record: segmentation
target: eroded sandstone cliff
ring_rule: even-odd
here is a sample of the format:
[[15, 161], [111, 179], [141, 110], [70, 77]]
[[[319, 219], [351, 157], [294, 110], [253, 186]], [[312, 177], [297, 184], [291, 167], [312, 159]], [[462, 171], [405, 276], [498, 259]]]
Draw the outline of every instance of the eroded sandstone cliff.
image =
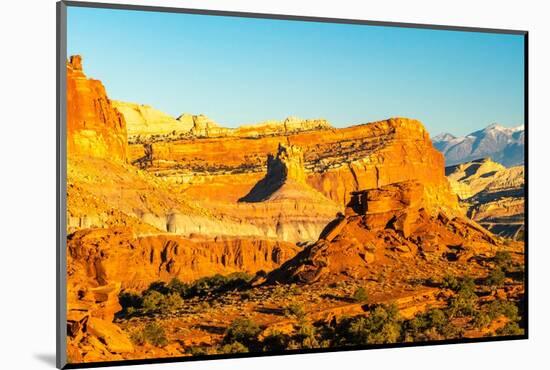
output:
[[[190, 194], [198, 192], [221, 202], [232, 202], [246, 195], [265, 174], [265, 159], [271, 153], [276, 153], [281, 143], [297, 146], [303, 151], [306, 183], [343, 207], [349, 202], [351, 192], [363, 189], [370, 189], [401, 181], [417, 180], [423, 183], [428, 209], [444, 208], [449, 212], [458, 212], [458, 202], [445, 177], [443, 156], [433, 148], [427, 132], [419, 121], [403, 118], [395, 118], [384, 121], [338, 129], [302, 132], [281, 136], [268, 136], [255, 139], [237, 138], [218, 138], [198, 140], [184, 140], [154, 143], [151, 147], [151, 160], [147, 170], [159, 177], [187, 188]], [[143, 145], [131, 145], [129, 150], [134, 161], [145, 156]], [[221, 194], [217, 189], [228, 184], [229, 177], [232, 185]]]
[[126, 125], [123, 115], [119, 113], [107, 96], [104, 85], [99, 81], [87, 78], [82, 69], [82, 58], [77, 55], [71, 57], [67, 64], [67, 152], [69, 156], [79, 155], [102, 158], [108, 158], [121, 161], [126, 161], [127, 138]]

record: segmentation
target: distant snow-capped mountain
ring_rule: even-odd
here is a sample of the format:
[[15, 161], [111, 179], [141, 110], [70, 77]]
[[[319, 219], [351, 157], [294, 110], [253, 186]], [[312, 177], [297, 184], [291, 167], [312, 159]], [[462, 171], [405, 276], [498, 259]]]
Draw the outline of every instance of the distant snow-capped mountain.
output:
[[445, 155], [446, 165], [453, 165], [470, 161], [482, 158], [489, 157], [494, 161], [502, 164], [507, 167], [524, 164], [524, 125], [509, 128], [496, 124], [492, 124], [484, 129], [473, 132], [465, 136], [457, 137], [448, 133], [443, 133], [432, 138], [433, 145]]

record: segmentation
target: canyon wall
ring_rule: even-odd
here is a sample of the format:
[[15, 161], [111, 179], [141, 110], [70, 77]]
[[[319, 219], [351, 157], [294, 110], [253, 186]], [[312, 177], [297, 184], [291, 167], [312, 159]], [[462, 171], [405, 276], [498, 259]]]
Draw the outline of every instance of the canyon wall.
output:
[[[147, 170], [156, 176], [188, 188], [191, 194], [197, 186], [206, 197], [217, 195], [216, 201], [234, 201], [246, 195], [259, 179], [265, 175], [267, 157], [276, 154], [281, 143], [301, 148], [304, 154], [304, 168], [307, 184], [343, 207], [350, 199], [350, 192], [374, 188], [401, 181], [418, 180], [425, 184], [426, 206], [433, 208], [444, 208], [448, 211], [459, 212], [458, 201], [450, 188], [444, 172], [444, 158], [432, 145], [427, 132], [419, 121], [403, 118], [395, 118], [383, 121], [337, 129], [301, 132], [286, 135], [266, 136], [258, 138], [218, 138], [156, 142], [151, 145], [151, 160]], [[230, 188], [240, 188], [240, 197], [229, 189], [224, 194], [210, 193], [209, 189], [219, 188], [220, 184], [227, 184], [229, 176], [231, 180]], [[144, 156], [144, 145], [131, 145], [129, 151], [131, 159], [136, 160]]]
[[69, 156], [79, 155], [102, 158], [108, 158], [121, 161], [126, 161], [127, 136], [125, 119], [123, 115], [119, 113], [108, 98], [104, 86], [100, 81], [87, 78], [82, 69], [82, 60], [80, 56], [72, 56], [67, 64], [67, 152]]

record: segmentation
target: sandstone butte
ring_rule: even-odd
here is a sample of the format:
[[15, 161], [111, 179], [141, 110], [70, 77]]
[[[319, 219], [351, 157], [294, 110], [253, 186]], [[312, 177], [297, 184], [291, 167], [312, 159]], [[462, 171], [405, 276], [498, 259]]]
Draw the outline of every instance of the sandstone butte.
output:
[[248, 136], [198, 137], [192, 134], [178, 139], [162, 137], [128, 145], [126, 120], [109, 99], [102, 84], [86, 77], [82, 71], [81, 57], [75, 56], [67, 64], [67, 121], [68, 167], [67, 179], [68, 215], [67, 266], [68, 354], [84, 361], [125, 359], [136, 350], [119, 326], [111, 322], [119, 309], [118, 295], [122, 289], [141, 290], [157, 280], [167, 281], [175, 277], [188, 281], [218, 273], [271, 271], [266, 282], [297, 282], [309, 284], [344, 276], [351, 277], [365, 276], [370, 266], [383, 266], [385, 262], [413, 260], [433, 255], [465, 260], [500, 243], [492, 234], [465, 218], [445, 175], [443, 156], [433, 148], [428, 134], [420, 122], [403, 117], [338, 129], [314, 123], [303, 131], [295, 120], [284, 123], [284, 131], [269, 130]]

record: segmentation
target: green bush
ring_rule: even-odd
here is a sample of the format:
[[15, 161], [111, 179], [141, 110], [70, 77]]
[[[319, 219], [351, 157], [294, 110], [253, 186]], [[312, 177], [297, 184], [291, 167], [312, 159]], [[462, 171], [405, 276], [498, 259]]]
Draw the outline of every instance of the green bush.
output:
[[142, 307], [142, 297], [138, 294], [131, 292], [121, 292], [119, 295], [119, 302], [125, 312], [130, 313], [130, 311], [134, 311]]
[[130, 340], [131, 340], [133, 344], [138, 345], [140, 346], [145, 344], [146, 342], [144, 335], [142, 330], [135, 330], [137, 331], [133, 331], [130, 335]]
[[163, 299], [161, 303], [161, 309], [164, 311], [171, 311], [175, 310], [179, 308], [183, 305], [184, 301], [178, 293], [173, 292], [163, 297]]
[[488, 305], [488, 314], [492, 320], [502, 315], [506, 316], [508, 318], [512, 321], [516, 321], [519, 320], [519, 311], [517, 306], [513, 302], [502, 300], [495, 300]]
[[130, 336], [130, 340], [137, 345], [144, 345], [145, 343], [149, 343], [155, 346], [160, 347], [164, 347], [168, 342], [166, 338], [165, 333], [163, 327], [156, 323], [147, 323], [143, 329], [132, 332]]
[[146, 341], [151, 344], [158, 347], [164, 347], [168, 343], [165, 334], [164, 328], [156, 323], [148, 323], [143, 330], [143, 335]]
[[188, 296], [203, 296], [216, 293], [221, 293], [238, 289], [244, 287], [252, 280], [253, 276], [247, 274], [242, 272], [238, 272], [225, 276], [218, 274], [210, 277], [206, 277], [199, 279], [189, 286]]
[[207, 348], [199, 346], [195, 347], [193, 347], [187, 348], [186, 352], [190, 354], [192, 356], [203, 356], [208, 354], [209, 352]]
[[230, 325], [226, 331], [224, 338], [224, 343], [229, 344], [234, 342], [238, 342], [245, 345], [250, 348], [250, 346], [257, 344], [259, 335], [261, 331], [260, 327], [256, 323], [251, 320], [247, 318], [236, 318]]
[[434, 340], [440, 339], [450, 332], [451, 329], [447, 326], [452, 325], [449, 321], [445, 312], [440, 309], [431, 309], [426, 312], [418, 314], [413, 318], [405, 321], [402, 326], [403, 328], [403, 334], [405, 341], [411, 341]]
[[294, 317], [298, 320], [302, 320], [305, 318], [306, 314], [304, 307], [299, 303], [295, 302], [293, 302], [284, 308], [284, 312], [285, 316]]
[[356, 302], [361, 303], [366, 303], [368, 300], [368, 295], [366, 290], [364, 287], [360, 287], [354, 292], [353, 296], [353, 300]]
[[477, 296], [475, 292], [475, 284], [472, 278], [466, 277], [465, 278], [458, 280], [458, 284], [454, 286], [455, 295], [448, 300], [448, 312], [451, 319], [458, 316], [468, 316], [473, 314], [476, 308]]
[[494, 260], [496, 266], [501, 268], [505, 270], [505, 271], [509, 269], [512, 265], [513, 263], [511, 255], [508, 251], [498, 251], [495, 255], [493, 259], [493, 262]]
[[142, 307], [145, 312], [152, 312], [161, 310], [163, 299], [164, 301], [164, 295], [156, 290], [147, 290], [143, 297], [142, 303]]
[[492, 318], [491, 315], [485, 312], [481, 311], [476, 311], [473, 316], [472, 321], [473, 326], [478, 329], [481, 329], [486, 327], [492, 322]]
[[497, 330], [495, 334], [505, 336], [518, 335], [522, 335], [524, 334], [524, 330], [519, 326], [517, 322], [508, 322], [505, 326]]
[[229, 354], [244, 353], [249, 352], [249, 350], [246, 346], [239, 342], [231, 342], [233, 343], [222, 345], [224, 346], [220, 347], [218, 352], [224, 354]]
[[316, 328], [312, 325], [305, 322], [300, 322], [296, 328], [296, 332], [293, 336], [293, 341], [297, 344], [296, 348], [297, 347], [301, 349], [306, 348], [308, 349], [317, 348], [320, 346], [317, 340], [316, 335]]
[[504, 272], [501, 267], [497, 266], [491, 271], [486, 279], [486, 284], [492, 287], [496, 287], [500, 286], [504, 283], [505, 277], [506, 277]]
[[454, 291], [458, 291], [460, 283], [458, 278], [452, 275], [445, 275], [441, 283], [441, 287], [446, 289], [450, 289]]
[[171, 292], [179, 294], [182, 297], [186, 297], [189, 293], [190, 287], [188, 286], [190, 285], [183, 282], [177, 278], [173, 278], [166, 286], [169, 290]]
[[282, 351], [288, 348], [289, 341], [289, 337], [279, 332], [274, 331], [265, 337], [263, 341], [263, 351]]
[[349, 343], [359, 345], [366, 344], [389, 343], [394, 343], [399, 340], [401, 333], [401, 322], [397, 307], [394, 305], [389, 306], [383, 305], [378, 305], [370, 312], [369, 316], [352, 319], [345, 330], [344, 335]]

